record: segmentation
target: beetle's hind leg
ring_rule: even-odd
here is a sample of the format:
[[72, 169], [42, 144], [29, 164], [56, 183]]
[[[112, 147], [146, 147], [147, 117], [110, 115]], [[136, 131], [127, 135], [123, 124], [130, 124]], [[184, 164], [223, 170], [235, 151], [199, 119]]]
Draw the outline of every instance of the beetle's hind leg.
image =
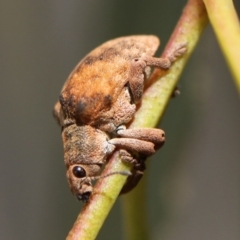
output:
[[187, 45], [188, 44], [184, 43], [182, 44], [178, 44], [175, 48], [167, 57], [161, 58], [154, 57], [152, 56], [147, 54], [143, 54], [141, 57], [132, 59], [130, 64], [130, 69], [128, 79], [129, 85], [133, 99], [133, 100], [135, 104], [139, 103], [141, 99], [143, 94], [145, 77], [147, 67], [154, 67], [166, 70], [170, 68], [173, 62], [175, 61], [185, 53], [187, 49]]

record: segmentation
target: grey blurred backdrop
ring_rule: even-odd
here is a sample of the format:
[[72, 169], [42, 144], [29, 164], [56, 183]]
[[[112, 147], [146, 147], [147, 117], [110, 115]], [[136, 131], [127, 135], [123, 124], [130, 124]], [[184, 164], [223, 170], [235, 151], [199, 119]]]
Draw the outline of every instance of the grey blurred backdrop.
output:
[[[1, 119], [0, 134], [0, 239], [10, 240], [15, 239], [34, 240], [51, 239], [65, 239], [82, 206], [70, 193], [65, 177], [60, 129], [52, 118], [52, 108], [58, 97], [61, 88], [70, 71], [85, 54], [104, 41], [118, 36], [134, 34], [155, 34], [162, 38], [161, 51], [167, 41], [185, 4], [186, 0], [144, 0], [123, 1], [111, 0], [34, 1], [26, 0], [20, 1], [2, 0], [0, 4], [0, 70], [1, 74], [0, 101]], [[148, 171], [148, 220], [151, 227], [151, 239], [176, 240], [193, 239], [197, 240], [208, 239], [240, 239], [240, 145], [240, 116], [239, 97], [212, 30], [208, 26], [186, 68], [179, 84], [182, 95], [171, 101], [161, 125], [167, 135], [167, 141], [163, 149], [151, 161]], [[124, 239], [123, 225], [121, 221], [121, 200], [117, 201], [97, 239]], [[240, 4], [236, 1], [238, 9]]]

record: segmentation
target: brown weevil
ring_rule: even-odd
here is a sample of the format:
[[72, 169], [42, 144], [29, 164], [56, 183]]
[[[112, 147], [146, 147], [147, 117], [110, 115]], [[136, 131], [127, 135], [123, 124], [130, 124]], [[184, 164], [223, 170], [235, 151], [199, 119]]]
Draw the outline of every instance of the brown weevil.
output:
[[[159, 40], [156, 36], [148, 35], [138, 35], [118, 38], [107, 42], [98, 47], [88, 54], [76, 67], [70, 75], [63, 87], [58, 101], [55, 106], [54, 111], [55, 117], [62, 128], [62, 136], [64, 148], [64, 157], [67, 170], [67, 178], [72, 192], [80, 200], [87, 202], [92, 192], [92, 181], [104, 176], [100, 176], [102, 167], [107, 161], [110, 155], [117, 149], [119, 149], [123, 160], [133, 163], [133, 170], [121, 192], [126, 192], [130, 190], [137, 184], [141, 177], [144, 170], [144, 162], [147, 156], [154, 154], [156, 150], [162, 146], [165, 140], [164, 131], [152, 128], [132, 129], [126, 129], [126, 124], [131, 121], [136, 110], [136, 106], [141, 100], [143, 92], [145, 80], [149, 78], [151, 67], [166, 69], [170, 68], [171, 64], [186, 51], [186, 44], [179, 45], [168, 58], [159, 58], [153, 57], [159, 45]], [[114, 172], [111, 174], [126, 174], [123, 172]]]

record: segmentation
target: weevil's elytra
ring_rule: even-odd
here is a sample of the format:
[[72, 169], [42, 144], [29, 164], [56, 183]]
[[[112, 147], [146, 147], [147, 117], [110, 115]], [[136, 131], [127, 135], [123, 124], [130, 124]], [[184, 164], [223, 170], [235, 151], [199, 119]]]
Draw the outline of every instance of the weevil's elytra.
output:
[[[54, 111], [54, 115], [58, 122], [62, 127], [62, 134], [64, 149], [64, 157], [67, 170], [67, 177], [71, 190], [80, 200], [87, 201], [92, 191], [92, 180], [98, 179], [102, 168], [112, 153], [117, 149], [123, 150], [123, 160], [134, 164], [132, 176], [129, 176], [126, 185], [123, 189], [123, 192], [131, 190], [139, 181], [145, 168], [144, 162], [147, 156], [153, 155], [155, 151], [162, 146], [165, 140], [165, 135], [163, 131], [159, 129], [126, 129], [126, 124], [131, 121], [136, 110], [136, 106], [141, 100], [143, 92], [145, 79], [149, 77], [150, 67], [156, 67], [164, 69], [168, 69], [174, 61], [186, 51], [186, 44], [179, 45], [167, 58], [157, 58], [153, 56], [159, 45], [159, 40], [156, 36], [148, 35], [123, 37], [111, 40], [101, 45], [89, 53], [75, 68], [65, 83], [61, 92], [59, 100], [55, 106]], [[123, 172], [114, 172], [109, 175], [118, 173], [127, 174]]]
[[[159, 44], [158, 38], [154, 36], [134, 36], [136, 37], [121, 38], [109, 41], [94, 50], [85, 57], [73, 71], [63, 89], [61, 97], [67, 102], [66, 108], [67, 112], [79, 122], [87, 123], [91, 121], [93, 125], [99, 125], [99, 120], [104, 114], [104, 118], [106, 118], [107, 113], [115, 102], [123, 88], [129, 80], [128, 77], [131, 63], [131, 59], [138, 59], [144, 54], [153, 55], [157, 49]], [[107, 105], [106, 103], [106, 96], [111, 96], [111, 103], [109, 100]], [[83, 108], [78, 106], [86, 105], [89, 107]], [[73, 103], [72, 95], [76, 96]]]

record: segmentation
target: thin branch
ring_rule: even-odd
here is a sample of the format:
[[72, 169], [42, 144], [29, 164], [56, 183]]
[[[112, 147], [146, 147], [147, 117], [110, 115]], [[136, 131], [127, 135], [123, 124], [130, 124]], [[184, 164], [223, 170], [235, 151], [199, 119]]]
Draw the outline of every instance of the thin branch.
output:
[[[173, 91], [177, 83], [177, 81], [188, 58], [192, 52], [207, 22], [207, 17], [204, 6], [201, 0], [189, 0], [186, 6], [178, 24], [163, 54], [165, 56], [166, 56], [175, 49], [178, 44], [188, 42], [188, 52], [172, 66], [170, 70], [166, 72], [156, 70], [151, 81], [152, 85], [146, 89], [141, 106], [135, 116], [134, 122], [132, 123], [130, 127], [155, 127], [165, 109]], [[90, 240], [95, 239], [104, 221], [117, 198], [126, 180], [126, 176], [114, 175], [113, 176], [99, 180], [96, 185], [93, 193], [89, 201], [82, 210], [77, 219], [72, 229], [69, 233], [67, 240], [81, 240], [79, 239]], [[130, 170], [130, 167], [123, 163], [121, 161], [118, 157], [118, 151], [112, 157], [104, 170], [103, 174], [121, 170]], [[130, 239], [143, 239], [138, 236]], [[161, 78], [164, 74], [166, 75], [162, 78]], [[137, 204], [138, 200], [134, 202]], [[138, 225], [137, 228], [142, 227]]]
[[[206, 10], [202, 1], [200, 0], [189, 0], [175, 29], [162, 55], [165, 58], [175, 47], [179, 43], [188, 42], [188, 50], [186, 54], [173, 65], [167, 73], [157, 69], [151, 79], [150, 85], [145, 91], [141, 107], [140, 108], [135, 115], [135, 119], [130, 128], [143, 127], [154, 127], [161, 119], [178, 81], [180, 75], [187, 60], [193, 51], [200, 37], [208, 22]], [[122, 197], [123, 203], [124, 214], [128, 214], [124, 218], [125, 226], [127, 223], [127, 239], [136, 240], [144, 240], [149, 239], [148, 234], [146, 230], [147, 226], [146, 205], [145, 183], [140, 185], [130, 193]], [[142, 228], [142, 232], [138, 230]], [[139, 221], [140, 218], [144, 221]]]
[[239, 66], [240, 60], [240, 28], [239, 19], [235, 10], [232, 0], [219, 0], [215, 1], [211, 0], [202, 0], [205, 4], [208, 14], [211, 23], [219, 43], [227, 62], [231, 72], [234, 80], [240, 94], [240, 64]]

